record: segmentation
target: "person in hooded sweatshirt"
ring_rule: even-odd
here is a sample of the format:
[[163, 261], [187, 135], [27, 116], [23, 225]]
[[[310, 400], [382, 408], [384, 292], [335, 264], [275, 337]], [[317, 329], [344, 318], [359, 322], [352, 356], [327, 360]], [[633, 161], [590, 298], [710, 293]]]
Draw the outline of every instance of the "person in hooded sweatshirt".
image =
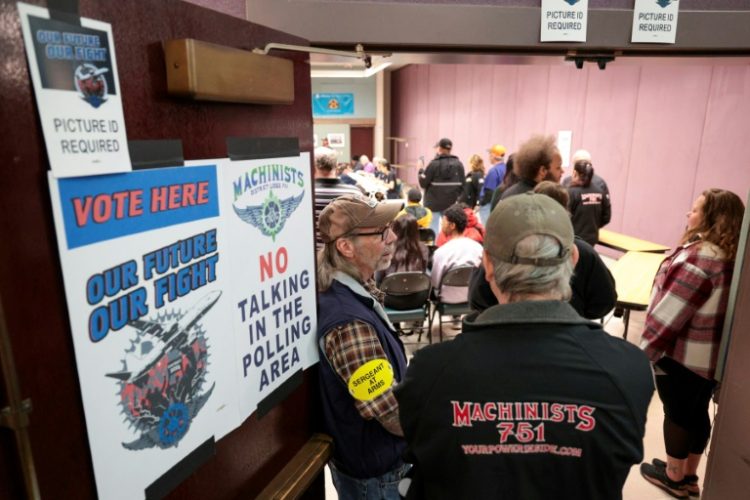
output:
[[[485, 229], [474, 211], [460, 203], [459, 205], [463, 210], [466, 216], [466, 226], [463, 232], [462, 236], [473, 240], [480, 244], [482, 244], [484, 240]], [[440, 247], [447, 242], [449, 238], [445, 231], [441, 230], [436, 239], [436, 247]]]

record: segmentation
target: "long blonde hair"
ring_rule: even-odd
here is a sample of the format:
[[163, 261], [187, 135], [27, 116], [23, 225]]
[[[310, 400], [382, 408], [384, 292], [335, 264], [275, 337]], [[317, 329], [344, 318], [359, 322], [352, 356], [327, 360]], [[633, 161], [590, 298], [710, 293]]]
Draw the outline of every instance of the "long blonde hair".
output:
[[474, 172], [475, 171], [480, 171], [484, 176], [485, 172], [485, 168], [484, 165], [483, 160], [479, 155], [473, 154], [468, 160], [470, 167], [470, 171]]

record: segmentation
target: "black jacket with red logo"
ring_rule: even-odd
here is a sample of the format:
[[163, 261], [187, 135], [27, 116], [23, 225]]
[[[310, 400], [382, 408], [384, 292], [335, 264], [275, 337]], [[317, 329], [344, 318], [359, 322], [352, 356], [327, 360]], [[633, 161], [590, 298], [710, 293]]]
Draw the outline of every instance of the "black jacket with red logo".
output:
[[654, 389], [652, 373], [648, 360], [638, 348], [603, 331], [600, 324], [582, 319], [569, 304], [558, 301], [531, 301], [496, 306], [464, 320], [463, 333], [453, 341], [426, 347], [416, 353], [409, 366], [404, 380], [396, 390], [402, 427], [408, 444], [405, 460], [414, 464], [413, 481], [407, 498], [452, 499], [552, 499], [618, 499], [631, 466], [641, 461], [647, 409]]

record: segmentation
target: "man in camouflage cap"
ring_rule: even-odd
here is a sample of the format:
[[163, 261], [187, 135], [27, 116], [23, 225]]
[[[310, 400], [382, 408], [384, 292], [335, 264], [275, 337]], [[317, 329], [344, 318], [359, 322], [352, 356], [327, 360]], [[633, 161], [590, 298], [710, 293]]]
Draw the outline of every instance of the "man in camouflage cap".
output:
[[318, 343], [320, 358], [319, 374], [324, 428], [334, 439], [334, 453], [330, 463], [334, 484], [341, 499], [363, 498], [362, 492], [366, 491], [366, 498], [399, 499], [396, 485], [409, 468], [401, 458], [405, 445], [398, 415], [398, 405], [393, 394], [393, 387], [403, 379], [407, 367], [404, 349], [382, 306], [382, 294], [374, 287], [373, 276], [376, 270], [386, 269], [390, 264], [396, 238], [389, 225], [404, 205], [401, 201], [378, 202], [360, 195], [346, 195], [335, 199], [321, 212], [318, 224], [319, 233], [324, 245], [318, 254]]
[[622, 488], [632, 465], [642, 461], [646, 413], [653, 390], [653, 379], [648, 360], [634, 345], [606, 333], [601, 324], [581, 318], [567, 301], [570, 296], [570, 277], [578, 256], [569, 215], [561, 205], [546, 195], [529, 193], [502, 200], [491, 213], [485, 232], [483, 266], [499, 304], [464, 319], [463, 332], [454, 341], [423, 348], [412, 357], [405, 380], [396, 389], [402, 427], [408, 446], [406, 457], [415, 467], [407, 498], [540, 498], [613, 499], [622, 497]]

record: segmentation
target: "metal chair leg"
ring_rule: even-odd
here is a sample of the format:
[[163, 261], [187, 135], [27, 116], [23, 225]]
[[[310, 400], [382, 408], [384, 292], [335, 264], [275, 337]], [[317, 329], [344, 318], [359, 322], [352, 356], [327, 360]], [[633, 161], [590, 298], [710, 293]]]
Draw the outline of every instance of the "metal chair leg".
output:
[[438, 311], [437, 313], [439, 317], [439, 340], [441, 344], [443, 341], [443, 328], [442, 315], [442, 311]]
[[432, 328], [434, 317], [434, 311], [433, 304], [430, 303], [428, 306], [428, 329], [427, 333], [428, 339], [429, 344], [432, 344]]
[[[417, 343], [421, 343], [421, 339], [425, 329], [424, 325], [425, 321], [429, 321], [430, 311], [429, 305], [423, 306], [422, 326], [420, 332], [418, 336]], [[428, 329], [428, 340], [429, 338], [431, 342], [430, 332]], [[428, 328], [431, 326], [431, 322], [428, 323]]]
[[629, 325], [629, 323], [630, 309], [626, 308], [623, 315], [624, 324], [623, 339], [627, 340], [627, 336]]

